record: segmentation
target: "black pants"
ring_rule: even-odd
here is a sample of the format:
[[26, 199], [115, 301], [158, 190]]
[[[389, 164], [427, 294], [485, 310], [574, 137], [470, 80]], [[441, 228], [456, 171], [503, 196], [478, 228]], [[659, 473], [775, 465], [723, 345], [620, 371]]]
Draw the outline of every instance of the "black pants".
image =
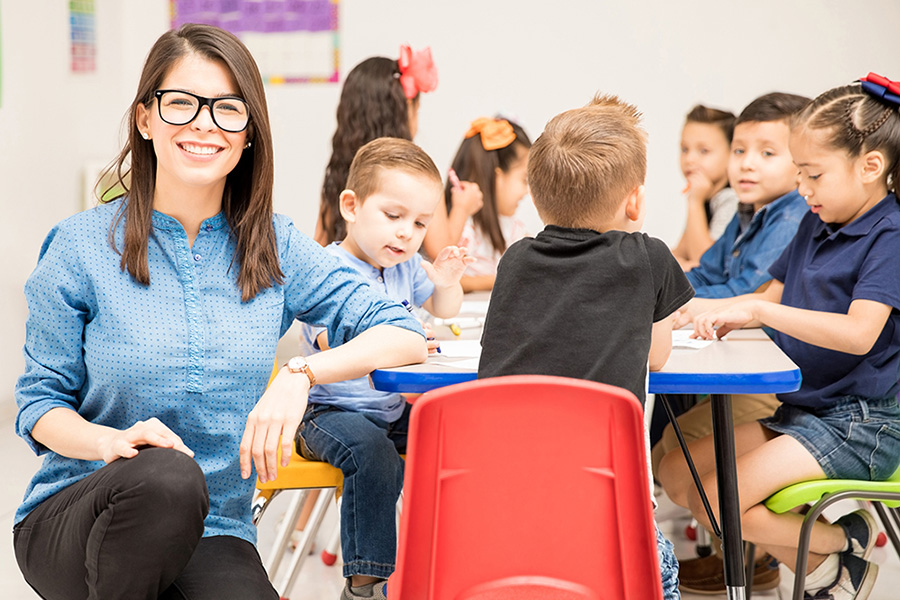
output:
[[278, 598], [266, 575], [255, 547], [245, 540], [228, 536], [201, 538], [210, 503], [204, 476], [194, 459], [171, 449], [147, 448], [131, 459], [119, 459], [50, 497], [14, 528], [15, 556], [25, 579], [44, 599], [116, 600], [121, 599], [174, 600]]

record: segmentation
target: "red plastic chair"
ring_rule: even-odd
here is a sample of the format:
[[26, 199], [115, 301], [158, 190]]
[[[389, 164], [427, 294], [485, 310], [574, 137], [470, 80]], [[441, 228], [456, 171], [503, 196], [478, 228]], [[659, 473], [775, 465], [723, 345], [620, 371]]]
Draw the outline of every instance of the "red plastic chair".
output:
[[559, 377], [524, 375], [480, 380], [438, 389], [419, 398], [413, 407], [408, 444], [397, 568], [389, 580], [388, 597], [392, 600], [662, 599], [662, 594], [645, 453], [642, 407], [632, 393], [613, 386]]

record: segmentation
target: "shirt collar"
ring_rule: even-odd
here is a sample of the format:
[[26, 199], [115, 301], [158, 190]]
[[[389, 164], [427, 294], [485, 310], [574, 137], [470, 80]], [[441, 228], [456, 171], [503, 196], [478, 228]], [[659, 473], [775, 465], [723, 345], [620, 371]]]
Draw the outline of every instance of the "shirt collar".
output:
[[376, 279], [382, 276], [382, 271], [365, 261], [360, 259], [348, 251], [341, 247], [341, 241], [335, 241], [328, 246], [333, 248], [337, 251], [360, 272], [367, 275], [372, 279]]
[[[170, 231], [184, 230], [182, 224], [176, 219], [164, 213], [154, 210], [152, 214], [152, 223], [154, 228]], [[227, 221], [222, 211], [217, 214], [205, 220], [201, 223], [200, 230], [212, 231], [219, 229], [226, 225]]]
[[863, 237], [869, 233], [881, 219], [893, 213], [898, 212], [898, 199], [894, 193], [889, 193], [885, 198], [858, 218], [846, 226], [838, 228], [833, 225], [819, 220], [813, 232], [814, 239], [821, 239], [839, 233], [848, 236]]

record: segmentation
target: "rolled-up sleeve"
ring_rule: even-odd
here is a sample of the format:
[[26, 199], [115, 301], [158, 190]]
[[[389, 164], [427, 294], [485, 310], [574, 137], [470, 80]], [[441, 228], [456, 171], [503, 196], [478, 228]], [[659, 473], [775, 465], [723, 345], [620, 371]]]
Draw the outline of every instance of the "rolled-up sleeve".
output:
[[287, 321], [283, 328], [289, 327], [292, 319], [327, 328], [329, 345], [336, 347], [375, 325], [390, 325], [410, 330], [424, 336], [424, 332], [419, 322], [403, 307], [372, 287], [353, 269], [328, 252], [308, 237], [296, 230], [290, 222], [276, 221], [283, 270], [285, 274], [285, 313]]
[[18, 379], [15, 392], [18, 409], [16, 431], [38, 455], [48, 450], [31, 437], [31, 432], [36, 422], [52, 408], [63, 407], [78, 410], [78, 395], [84, 384], [86, 376], [83, 349], [83, 337], [85, 325], [91, 317], [90, 291], [84, 276], [84, 269], [79, 267], [77, 250], [72, 244], [66, 231], [57, 226], [49, 233], [42, 246], [36, 268], [26, 282], [25, 293], [29, 314], [26, 324], [26, 340], [24, 349], [25, 371]]

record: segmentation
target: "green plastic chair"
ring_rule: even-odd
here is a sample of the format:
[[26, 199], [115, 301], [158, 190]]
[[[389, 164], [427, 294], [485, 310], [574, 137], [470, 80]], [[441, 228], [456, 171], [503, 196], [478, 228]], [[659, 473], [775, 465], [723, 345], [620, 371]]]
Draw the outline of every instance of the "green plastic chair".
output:
[[886, 533], [900, 558], [900, 537], [897, 533], [900, 525], [900, 468], [887, 481], [871, 481], [828, 479], [809, 481], [791, 485], [774, 494], [765, 501], [766, 508], [776, 513], [783, 513], [803, 504], [814, 504], [805, 516], [800, 535], [792, 599], [803, 600], [805, 577], [807, 565], [809, 542], [813, 524], [827, 507], [841, 500], [852, 499], [872, 501]]

